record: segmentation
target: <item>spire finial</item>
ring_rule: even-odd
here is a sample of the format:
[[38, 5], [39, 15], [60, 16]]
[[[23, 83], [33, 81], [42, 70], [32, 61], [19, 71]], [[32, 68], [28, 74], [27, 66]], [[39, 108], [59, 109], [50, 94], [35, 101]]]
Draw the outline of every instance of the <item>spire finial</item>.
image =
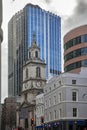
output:
[[32, 38], [32, 42], [36, 43], [36, 34], [33, 30]]

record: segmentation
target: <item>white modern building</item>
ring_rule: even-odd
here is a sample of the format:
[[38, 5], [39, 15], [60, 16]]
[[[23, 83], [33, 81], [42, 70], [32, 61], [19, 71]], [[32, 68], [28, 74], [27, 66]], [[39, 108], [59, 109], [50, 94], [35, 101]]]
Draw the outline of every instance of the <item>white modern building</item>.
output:
[[36, 128], [38, 129], [39, 128], [43, 128], [44, 120], [44, 93], [42, 93], [36, 96]]
[[75, 73], [65, 73], [61, 74], [58, 76], [51, 79], [46, 85], [44, 89], [44, 93], [45, 111], [44, 115], [45, 117], [45, 129], [50, 129], [52, 128], [58, 130], [82, 130], [86, 128], [87, 126], [86, 122], [87, 116], [87, 68], [83, 67], [81, 68], [81, 72], [77, 74]]

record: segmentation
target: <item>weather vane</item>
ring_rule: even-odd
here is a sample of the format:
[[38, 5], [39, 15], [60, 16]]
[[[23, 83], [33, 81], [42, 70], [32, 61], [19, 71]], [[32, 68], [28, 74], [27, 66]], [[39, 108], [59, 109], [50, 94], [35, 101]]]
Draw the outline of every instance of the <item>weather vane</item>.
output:
[[33, 32], [32, 37], [32, 41], [35, 42], [36, 42], [36, 34], [37, 33]]

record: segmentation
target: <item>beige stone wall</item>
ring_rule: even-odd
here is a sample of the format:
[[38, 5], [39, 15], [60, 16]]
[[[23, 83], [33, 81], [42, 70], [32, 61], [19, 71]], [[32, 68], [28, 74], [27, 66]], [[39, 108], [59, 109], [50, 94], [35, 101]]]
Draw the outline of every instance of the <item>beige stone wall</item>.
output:
[[[64, 44], [67, 44], [68, 41], [77, 37], [81, 36], [85, 34], [87, 34], [87, 25], [83, 25], [83, 26], [78, 27], [74, 29], [67, 33], [64, 37]], [[65, 60], [64, 67], [64, 68], [71, 64], [81, 61], [87, 60], [87, 55], [83, 55], [81, 56], [75, 57], [70, 59], [66, 61]], [[64, 56], [65, 56], [71, 52], [78, 49], [85, 48], [86, 47], [87, 49], [87, 42], [83, 42], [82, 44], [73, 45], [73, 46], [64, 51]], [[77, 68], [69, 71], [72, 72], [77, 72], [77, 74], [80, 70], [80, 67], [79, 69]]]
[[38, 67], [42, 68], [41, 69], [41, 78], [45, 79], [46, 73], [45, 67], [42, 65], [41, 67], [41, 64], [37, 64], [37, 66], [36, 65], [35, 63], [35, 65], [31, 63], [32, 64], [30, 64], [25, 67], [24, 66], [23, 73], [23, 82], [26, 78], [26, 67], [28, 71], [28, 78], [26, 79], [32, 78], [36, 78], [36, 67]]
[[67, 33], [64, 37], [64, 44], [71, 39], [72, 39], [81, 35], [87, 34], [87, 25], [83, 25], [83, 26], [78, 27], [74, 29]]

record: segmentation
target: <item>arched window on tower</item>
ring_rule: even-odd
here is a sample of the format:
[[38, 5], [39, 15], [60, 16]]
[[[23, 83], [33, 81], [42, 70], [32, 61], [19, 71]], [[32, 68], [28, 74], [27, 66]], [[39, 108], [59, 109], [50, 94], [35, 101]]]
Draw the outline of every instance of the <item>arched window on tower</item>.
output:
[[38, 58], [38, 51], [35, 51], [35, 57]]
[[36, 77], [40, 77], [41, 73], [40, 75], [40, 67], [37, 67], [36, 70]]

